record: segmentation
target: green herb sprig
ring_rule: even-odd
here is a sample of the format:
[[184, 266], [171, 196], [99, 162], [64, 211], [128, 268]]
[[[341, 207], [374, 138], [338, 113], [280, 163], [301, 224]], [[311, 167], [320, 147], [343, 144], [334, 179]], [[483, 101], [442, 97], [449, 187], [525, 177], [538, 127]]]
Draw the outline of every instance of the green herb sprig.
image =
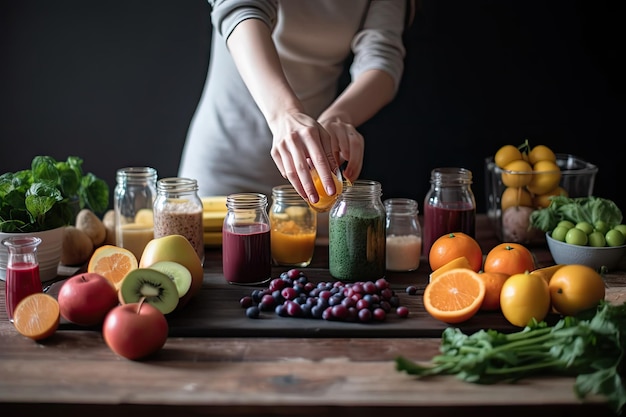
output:
[[31, 169], [5, 173], [0, 176], [0, 232], [31, 232], [44, 231], [71, 224], [78, 211], [83, 208], [88, 208], [97, 214], [103, 214], [109, 203], [109, 189], [107, 183], [91, 173], [83, 174], [82, 166], [83, 160], [74, 156], [68, 157], [66, 161], [57, 161], [49, 156], [37, 156], [32, 159]]
[[597, 394], [605, 397], [609, 406], [620, 415], [626, 401], [624, 349], [626, 345], [626, 304], [613, 305], [603, 300], [597, 308], [575, 317], [564, 317], [553, 326], [549, 326], [544, 322], [533, 321], [521, 331], [507, 334], [493, 330], [481, 330], [468, 336], [457, 328], [448, 327], [443, 331], [439, 355], [435, 356], [429, 364], [421, 365], [403, 356], [398, 356], [395, 361], [397, 370], [422, 378], [437, 375], [454, 375], [463, 381], [481, 384], [491, 384], [499, 382], [513, 382], [532, 375], [547, 374], [563, 376], [576, 376], [574, 391], [577, 397], [582, 399], [591, 394]]

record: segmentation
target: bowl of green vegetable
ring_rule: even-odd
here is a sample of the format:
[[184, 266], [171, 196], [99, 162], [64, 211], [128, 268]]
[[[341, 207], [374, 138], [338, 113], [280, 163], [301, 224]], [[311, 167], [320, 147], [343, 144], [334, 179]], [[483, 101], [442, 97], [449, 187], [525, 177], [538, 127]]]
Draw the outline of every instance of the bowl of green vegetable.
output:
[[546, 232], [546, 238], [549, 250], [556, 264], [580, 264], [588, 266], [596, 270], [605, 269], [609, 271], [618, 269], [621, 262], [626, 255], [626, 245], [614, 246], [606, 246], [598, 247], [586, 245], [579, 245], [567, 243], [556, 239], [551, 236], [551, 232]]
[[[34, 156], [30, 168], [14, 172], [6, 172], [0, 176], [0, 239], [16, 235], [33, 235], [42, 238], [42, 243], [37, 249], [41, 280], [46, 281], [56, 277], [62, 250], [63, 231], [65, 227], [74, 223], [77, 213], [84, 208], [88, 208], [98, 215], [105, 213], [109, 203], [109, 189], [107, 183], [93, 174], [83, 172], [82, 159], [71, 155], [64, 161], [58, 161], [49, 156]], [[0, 244], [0, 279], [4, 281], [8, 254], [6, 248]]]

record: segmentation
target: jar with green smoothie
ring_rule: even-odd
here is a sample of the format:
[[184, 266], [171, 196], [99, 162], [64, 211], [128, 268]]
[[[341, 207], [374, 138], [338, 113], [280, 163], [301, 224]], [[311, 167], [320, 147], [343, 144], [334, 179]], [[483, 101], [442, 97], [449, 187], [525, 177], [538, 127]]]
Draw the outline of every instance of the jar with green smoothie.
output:
[[329, 215], [329, 271], [333, 278], [346, 282], [373, 280], [384, 277], [386, 270], [386, 213], [381, 199], [382, 191], [380, 182], [369, 180], [357, 180], [350, 186], [346, 187], [331, 209]]

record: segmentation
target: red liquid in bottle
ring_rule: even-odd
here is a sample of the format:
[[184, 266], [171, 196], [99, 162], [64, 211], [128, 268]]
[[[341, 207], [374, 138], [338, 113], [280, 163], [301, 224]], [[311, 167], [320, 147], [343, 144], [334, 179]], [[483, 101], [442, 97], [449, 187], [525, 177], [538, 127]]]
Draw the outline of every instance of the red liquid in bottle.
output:
[[39, 267], [37, 264], [27, 263], [14, 263], [10, 266], [7, 266], [6, 273], [6, 281], [5, 290], [6, 310], [10, 321], [13, 321], [13, 313], [19, 302], [27, 296], [35, 293], [42, 292], [42, 286], [40, 278]]
[[268, 281], [271, 277], [271, 252], [270, 229], [268, 224], [256, 223], [244, 226], [237, 226], [236, 232], [229, 231], [225, 229], [223, 231], [223, 245], [222, 249], [223, 257], [223, 272], [225, 277], [228, 282], [238, 284], [255, 284]]
[[424, 209], [423, 254], [427, 256], [433, 243], [440, 237], [448, 233], [461, 232], [475, 238], [475, 210], [469, 203], [458, 203], [453, 206], [443, 207], [438, 207], [425, 204]]

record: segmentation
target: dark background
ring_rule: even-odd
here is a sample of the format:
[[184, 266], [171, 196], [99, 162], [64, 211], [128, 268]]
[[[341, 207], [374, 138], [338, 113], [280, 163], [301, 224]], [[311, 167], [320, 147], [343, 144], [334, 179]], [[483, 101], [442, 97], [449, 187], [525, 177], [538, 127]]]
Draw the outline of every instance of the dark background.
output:
[[[406, 36], [408, 50], [405, 75], [397, 99], [361, 129], [366, 139], [366, 158], [362, 177], [382, 181], [384, 198], [402, 196], [416, 198], [421, 204], [427, 191], [430, 169], [439, 166], [464, 166], [475, 173], [473, 187], [479, 211], [485, 211], [484, 160], [504, 144], [521, 144], [527, 137], [531, 144], [546, 144], [556, 152], [574, 154], [599, 166], [594, 195], [614, 200], [626, 212], [624, 161], [626, 154], [624, 128], [624, 1], [469, 1], [423, 0], [415, 22]], [[108, 181], [113, 191], [116, 168], [145, 164], [157, 168], [160, 177], [176, 176], [186, 131], [201, 92], [210, 54], [210, 8], [206, 0], [138, 0], [80, 1], [6, 0], [0, 3], [0, 173], [27, 168], [34, 155], [49, 155], [63, 160], [72, 154], [84, 159], [84, 169]]]

